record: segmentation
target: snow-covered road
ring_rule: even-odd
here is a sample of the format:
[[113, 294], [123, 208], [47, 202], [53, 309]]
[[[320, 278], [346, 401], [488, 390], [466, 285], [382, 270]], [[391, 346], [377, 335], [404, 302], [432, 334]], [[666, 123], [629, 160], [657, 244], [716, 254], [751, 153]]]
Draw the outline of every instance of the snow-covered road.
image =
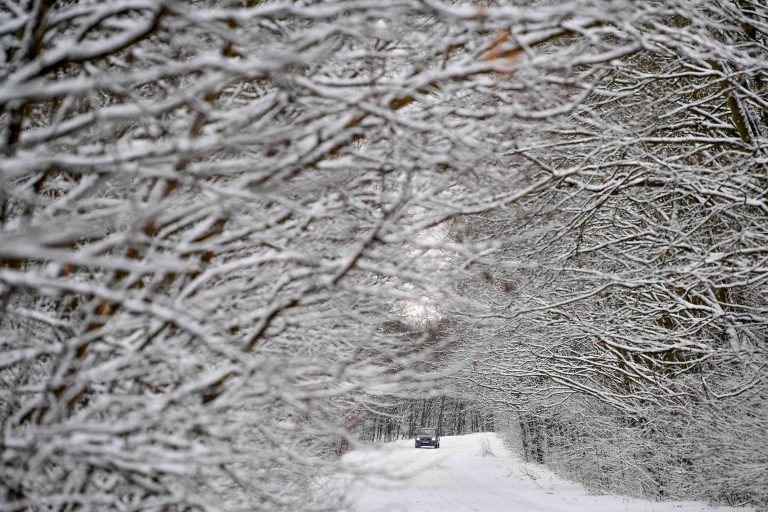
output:
[[[539, 465], [522, 463], [519, 458], [509, 453], [495, 434], [488, 433], [442, 438], [440, 449], [415, 449], [411, 440], [389, 443], [372, 450], [356, 451], [345, 456], [345, 461], [357, 468], [377, 474], [389, 473], [400, 476], [399, 481], [378, 477], [371, 479], [356, 478], [347, 491], [349, 510], [356, 512], [502, 512], [715, 512], [748, 511], [743, 508], [711, 508], [701, 503], [687, 502], [658, 503], [614, 496], [591, 496], [579, 485], [561, 479]], [[483, 454], [484, 443], [494, 455]]]

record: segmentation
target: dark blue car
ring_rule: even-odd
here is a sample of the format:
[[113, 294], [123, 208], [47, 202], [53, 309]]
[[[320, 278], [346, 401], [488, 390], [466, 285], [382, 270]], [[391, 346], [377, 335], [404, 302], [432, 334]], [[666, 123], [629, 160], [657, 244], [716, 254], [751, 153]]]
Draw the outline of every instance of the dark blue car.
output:
[[421, 428], [416, 432], [415, 443], [415, 448], [420, 448], [426, 446], [431, 446], [435, 448], [440, 448], [440, 438], [439, 434], [436, 429], [432, 428]]

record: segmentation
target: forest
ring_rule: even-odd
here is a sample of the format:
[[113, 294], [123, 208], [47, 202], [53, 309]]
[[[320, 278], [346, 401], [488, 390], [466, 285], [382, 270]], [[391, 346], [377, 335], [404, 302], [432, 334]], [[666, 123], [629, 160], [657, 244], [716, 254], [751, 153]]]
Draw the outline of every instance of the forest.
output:
[[309, 511], [336, 510], [330, 497], [313, 492], [317, 479], [340, 470], [340, 455], [363, 444], [409, 438], [419, 426], [435, 426], [446, 436], [494, 430], [523, 456], [597, 492], [768, 508], [768, 4], [754, 0], [0, 0], [0, 511]]

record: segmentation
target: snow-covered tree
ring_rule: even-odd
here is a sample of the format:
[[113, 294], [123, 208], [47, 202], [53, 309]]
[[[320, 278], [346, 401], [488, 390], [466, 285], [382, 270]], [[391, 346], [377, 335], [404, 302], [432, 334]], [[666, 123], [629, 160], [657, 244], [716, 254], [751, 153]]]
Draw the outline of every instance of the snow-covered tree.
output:
[[[576, 108], [531, 126], [512, 154], [533, 173], [558, 175], [555, 183], [517, 203], [514, 210], [467, 218], [466, 223], [477, 236], [505, 241], [506, 247], [493, 273], [479, 270], [475, 294], [489, 305], [485, 319], [498, 319], [495, 327], [478, 329], [478, 336], [497, 349], [481, 368], [466, 372], [494, 397], [506, 396], [522, 413], [518, 436], [532, 458], [563, 465], [573, 475], [599, 487], [662, 496], [694, 496], [735, 502], [765, 502], [765, 435], [734, 441], [731, 433], [763, 430], [751, 412], [764, 417], [766, 350], [766, 216], [765, 103], [766, 53], [765, 6], [741, 2], [659, 2], [636, 9], [615, 32], [637, 36], [641, 48], [612, 62], [591, 68], [603, 78]], [[532, 448], [546, 438], [548, 450]]]

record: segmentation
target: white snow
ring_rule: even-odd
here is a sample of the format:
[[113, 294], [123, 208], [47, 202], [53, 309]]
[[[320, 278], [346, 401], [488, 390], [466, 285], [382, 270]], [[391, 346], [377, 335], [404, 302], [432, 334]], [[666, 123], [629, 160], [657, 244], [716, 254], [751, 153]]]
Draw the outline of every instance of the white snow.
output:
[[[517, 512], [747, 512], [753, 509], [726, 507], [711, 507], [701, 502], [654, 502], [618, 496], [591, 495], [580, 485], [563, 479], [537, 464], [525, 463], [506, 449], [494, 432], [461, 436], [442, 437], [440, 449], [415, 449], [413, 440], [403, 440], [349, 453], [344, 460], [354, 473], [364, 472], [369, 475], [355, 477], [346, 489], [347, 510], [353, 512], [476, 512], [512, 511]], [[493, 455], [483, 454], [483, 444], [490, 448]]]

